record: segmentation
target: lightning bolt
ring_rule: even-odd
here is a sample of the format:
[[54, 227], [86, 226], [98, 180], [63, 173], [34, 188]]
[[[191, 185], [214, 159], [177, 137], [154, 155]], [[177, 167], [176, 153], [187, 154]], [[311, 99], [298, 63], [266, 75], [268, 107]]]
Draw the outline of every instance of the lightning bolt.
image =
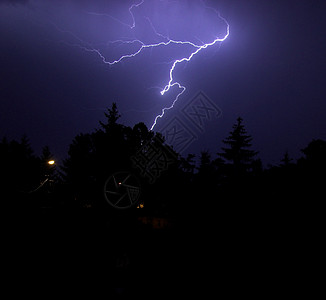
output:
[[[88, 52], [92, 52], [98, 55], [104, 64], [113, 65], [117, 64], [125, 60], [130, 59], [135, 57], [147, 49], [153, 49], [159, 47], [166, 47], [170, 45], [187, 45], [194, 49], [189, 55], [175, 60], [171, 62], [171, 66], [169, 70], [169, 77], [167, 82], [163, 89], [159, 92], [162, 96], [166, 93], [173, 87], [177, 87], [179, 91], [170, 106], [163, 108], [160, 114], [156, 116], [150, 130], [153, 130], [157, 123], [158, 119], [163, 118], [165, 112], [173, 108], [175, 104], [179, 99], [182, 94], [186, 91], [186, 87], [177, 81], [175, 81], [174, 72], [178, 65], [184, 62], [190, 62], [195, 55], [208, 48], [225, 41], [228, 37], [230, 33], [230, 26], [226, 19], [222, 17], [218, 11], [213, 8], [206, 6], [203, 0], [201, 0], [206, 9], [210, 9], [214, 11], [220, 20], [224, 22], [226, 26], [226, 34], [222, 37], [217, 37], [209, 43], [205, 43], [201, 42], [201, 46], [190, 41], [184, 41], [171, 39], [168, 37], [158, 32], [151, 21], [148, 17], [145, 18], [148, 22], [155, 35], [159, 38], [165, 40], [152, 44], [148, 44], [138, 39], [124, 40], [118, 40], [109, 43], [134, 44], [138, 44], [139, 46], [138, 50], [132, 53], [123, 55], [117, 59], [111, 61], [106, 59], [106, 57], [97, 49], [86, 43], [80, 44], [70, 44], [73, 46], [77, 46], [83, 50]], [[89, 14], [100, 16], [106, 16], [133, 30], [137, 27], [136, 20], [134, 13], [134, 10], [139, 8], [144, 4], [145, 0], [141, 0], [141, 1], [129, 7], [129, 12], [131, 17], [132, 23], [131, 25], [121, 21], [110, 15], [91, 12]], [[75, 36], [80, 43], [82, 40]]]

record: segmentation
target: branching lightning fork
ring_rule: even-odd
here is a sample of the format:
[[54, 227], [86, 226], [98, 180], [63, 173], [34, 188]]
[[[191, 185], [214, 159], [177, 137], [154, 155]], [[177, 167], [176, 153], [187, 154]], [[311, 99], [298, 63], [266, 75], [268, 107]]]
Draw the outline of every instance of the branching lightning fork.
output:
[[[166, 111], [172, 109], [179, 98], [186, 90], [186, 87], [182, 85], [174, 79], [174, 72], [177, 65], [186, 62], [190, 62], [193, 57], [201, 51], [216, 44], [224, 41], [228, 38], [230, 31], [229, 25], [225, 18], [222, 17], [219, 12], [214, 9], [205, 6], [206, 9], [211, 9], [215, 12], [219, 19], [225, 23], [226, 27], [226, 34], [222, 37], [216, 37], [213, 41], [199, 45], [189, 41], [174, 40], [167, 37], [157, 31], [149, 18], [146, 18], [155, 35], [164, 40], [164, 41], [151, 44], [147, 44], [138, 39], [113, 41], [112, 43], [118, 42], [128, 44], [135, 43], [139, 44], [138, 50], [130, 54], [126, 54], [115, 60], [111, 61], [107, 60], [100, 50], [88, 46], [77, 45], [82, 49], [88, 52], [93, 52], [97, 54], [105, 64], [114, 65], [120, 63], [121, 61], [135, 57], [146, 49], [158, 47], [165, 47], [173, 44], [176, 45], [190, 45], [193, 49], [190, 55], [175, 60], [171, 62], [171, 67], [169, 71], [169, 79], [166, 85], [160, 92], [161, 96], [169, 91], [172, 87], [178, 87], [179, 92], [170, 106], [162, 109], [161, 114], [156, 116], [150, 129], [153, 130], [157, 123], [158, 119], [163, 117]], [[129, 12], [132, 19], [132, 25], [123, 22], [109, 15], [105, 14], [90, 13], [89, 14], [107, 16], [120, 23], [125, 26], [128, 26], [132, 31], [137, 26], [134, 14], [134, 10], [140, 7], [144, 4], [145, 0], [142, 0], [138, 3], [134, 4], [129, 7]]]

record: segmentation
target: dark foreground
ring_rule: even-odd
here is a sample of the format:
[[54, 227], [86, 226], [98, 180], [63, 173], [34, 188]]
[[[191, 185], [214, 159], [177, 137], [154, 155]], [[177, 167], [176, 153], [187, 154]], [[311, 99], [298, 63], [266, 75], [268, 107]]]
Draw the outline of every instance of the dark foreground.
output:
[[276, 286], [289, 285], [297, 276], [301, 280], [309, 274], [313, 274], [312, 269], [319, 264], [318, 257], [322, 240], [318, 220], [310, 217], [302, 211], [291, 215], [279, 213], [228, 210], [203, 214], [181, 215], [168, 220], [165, 226], [153, 226], [153, 218], [149, 221], [135, 212], [119, 212], [108, 215], [90, 210], [68, 212], [56, 211], [51, 208], [30, 212], [19, 212], [10, 217], [3, 227], [3, 242], [4, 256], [10, 263], [7, 276], [16, 280], [24, 280], [31, 279], [37, 285], [49, 284], [55, 289], [76, 282], [81, 287], [95, 278], [106, 287], [108, 295], [118, 296], [143, 294], [149, 287], [158, 286], [157, 293], [164, 294], [175, 284], [193, 282], [186, 288], [189, 293], [199, 287], [195, 283], [201, 282], [211, 287], [235, 284], [235, 280], [240, 283], [251, 282], [249, 286], [256, 285], [269, 285], [276, 280]]

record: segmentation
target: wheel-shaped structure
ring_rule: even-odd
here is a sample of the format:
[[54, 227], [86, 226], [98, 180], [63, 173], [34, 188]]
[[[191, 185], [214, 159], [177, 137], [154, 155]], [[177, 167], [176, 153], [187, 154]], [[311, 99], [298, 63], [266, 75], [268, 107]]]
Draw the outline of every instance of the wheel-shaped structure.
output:
[[132, 207], [136, 205], [140, 197], [141, 189], [140, 181], [138, 179], [134, 174], [128, 171], [122, 172], [117, 172], [108, 177], [109, 178], [105, 181], [104, 188], [104, 196], [107, 202], [112, 206], [117, 209], [127, 209]]

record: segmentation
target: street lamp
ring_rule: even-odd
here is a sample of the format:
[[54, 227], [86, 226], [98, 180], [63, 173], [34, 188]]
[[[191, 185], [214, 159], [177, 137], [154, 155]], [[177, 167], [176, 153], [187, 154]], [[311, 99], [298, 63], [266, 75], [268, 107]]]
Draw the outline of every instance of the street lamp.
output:
[[53, 160], [49, 160], [47, 163], [50, 165], [54, 165], [55, 163], [55, 161]]

